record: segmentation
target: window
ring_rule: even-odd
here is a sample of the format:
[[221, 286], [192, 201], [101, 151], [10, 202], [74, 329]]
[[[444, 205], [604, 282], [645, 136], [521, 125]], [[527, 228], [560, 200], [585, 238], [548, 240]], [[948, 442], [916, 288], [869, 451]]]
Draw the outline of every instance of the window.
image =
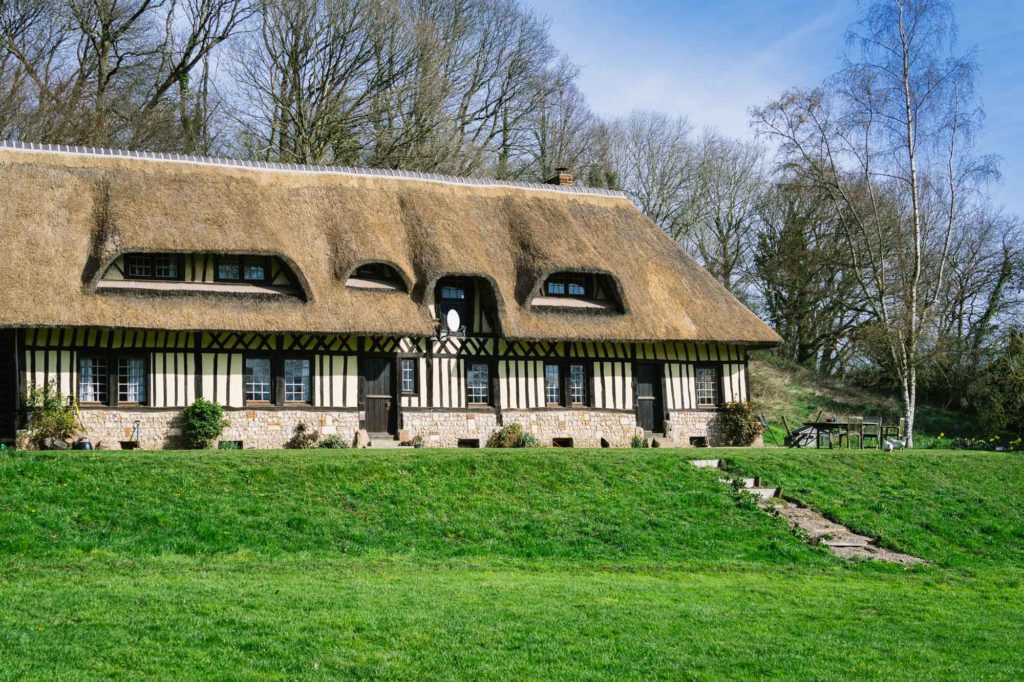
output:
[[227, 281], [238, 281], [240, 278], [240, 258], [236, 257], [222, 257], [218, 259], [217, 268], [217, 279]]
[[413, 394], [417, 393], [417, 360], [414, 358], [403, 358], [401, 361], [401, 392]]
[[718, 405], [718, 376], [717, 369], [712, 367], [697, 367], [695, 372], [696, 394], [696, 402], [698, 407], [712, 407]]
[[272, 381], [271, 360], [267, 358], [245, 358], [244, 377], [245, 399], [248, 402], [271, 402], [271, 393]]
[[545, 402], [549, 405], [557, 405], [561, 404], [560, 374], [560, 369], [558, 365], [554, 364], [545, 364]]
[[581, 364], [570, 364], [569, 383], [569, 400], [572, 405], [587, 405], [586, 369], [585, 366]]
[[464, 300], [466, 296], [464, 287], [448, 286], [443, 286], [441, 289], [441, 298], [444, 300]]
[[108, 400], [108, 363], [105, 357], [80, 356], [79, 361], [78, 400], [82, 403], [93, 403], [106, 404]]
[[354, 276], [367, 279], [385, 281], [400, 281], [400, 278], [392, 267], [383, 263], [369, 263], [359, 266], [355, 271]]
[[266, 263], [264, 259], [254, 259], [247, 256], [244, 260], [244, 280], [252, 282], [257, 282], [266, 280]]
[[152, 278], [152, 257], [145, 255], [130, 255], [126, 257], [126, 276], [133, 278]]
[[587, 390], [586, 383], [587, 373], [585, 364], [573, 364], [566, 362], [546, 363], [544, 367], [544, 381], [545, 403], [549, 406], [561, 405], [566, 406], [582, 406], [587, 404]]
[[489, 379], [490, 377], [489, 366], [485, 363], [469, 363], [467, 367], [467, 401], [469, 405], [486, 405], [490, 403]]
[[589, 293], [592, 288], [589, 276], [584, 274], [559, 273], [549, 277], [545, 285], [545, 293], [549, 296], [566, 296], [580, 298], [586, 298], [591, 297]]
[[261, 256], [218, 256], [217, 261], [216, 279], [220, 281], [233, 282], [243, 281], [261, 283], [269, 280], [268, 258]]
[[146, 390], [146, 363], [144, 358], [138, 357], [123, 357], [118, 359], [118, 403], [124, 403], [145, 404], [147, 399]]
[[311, 401], [311, 364], [309, 359], [284, 359], [284, 383], [285, 401], [295, 403], [307, 403]]
[[124, 276], [129, 279], [151, 279], [174, 280], [180, 279], [181, 271], [179, 265], [179, 256], [174, 254], [128, 254], [125, 258], [125, 265]]
[[154, 258], [154, 273], [156, 278], [163, 279], [177, 279], [179, 275], [178, 260], [177, 256], [167, 255], [156, 255]]

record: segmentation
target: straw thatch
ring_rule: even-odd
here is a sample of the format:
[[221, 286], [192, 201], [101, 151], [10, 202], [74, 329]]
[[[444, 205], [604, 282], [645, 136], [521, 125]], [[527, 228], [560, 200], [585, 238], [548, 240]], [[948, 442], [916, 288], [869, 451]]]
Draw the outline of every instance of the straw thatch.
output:
[[[424, 304], [443, 275], [474, 275], [493, 283], [502, 334], [515, 339], [642, 340], [693, 340], [772, 345], [780, 339], [624, 198], [593, 193], [334, 172], [297, 172], [281, 169], [253, 169], [214, 164], [0, 148], [0, 236], [5, 252], [0, 299], [0, 326], [97, 326], [165, 329], [351, 333], [381, 335], [431, 335], [436, 327]], [[95, 285], [108, 264], [121, 253], [145, 251], [277, 254], [293, 267], [308, 299], [242, 301], [228, 296], [173, 296], [158, 298], [96, 292]], [[606, 273], [617, 283], [625, 313], [603, 315], [532, 310], [530, 301], [546, 275], [562, 269]], [[347, 288], [344, 281], [357, 265], [372, 261], [390, 262], [411, 285], [409, 294]]]

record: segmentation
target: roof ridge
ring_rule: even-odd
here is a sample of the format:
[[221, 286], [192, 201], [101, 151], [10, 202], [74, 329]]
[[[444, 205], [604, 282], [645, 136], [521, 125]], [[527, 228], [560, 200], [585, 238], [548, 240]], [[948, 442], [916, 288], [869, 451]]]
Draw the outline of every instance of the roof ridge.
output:
[[448, 184], [550, 191], [572, 194], [627, 198], [622, 191], [595, 188], [465, 177], [414, 171], [326, 165], [310, 165], [241, 160], [224, 157], [213, 157], [165, 152], [152, 152], [41, 143], [30, 143], [0, 139], [0, 149], [11, 149], [23, 151], [60, 153], [76, 155], [139, 159], [154, 161], [165, 161], [248, 169], [320, 174], [331, 174], [411, 180]]

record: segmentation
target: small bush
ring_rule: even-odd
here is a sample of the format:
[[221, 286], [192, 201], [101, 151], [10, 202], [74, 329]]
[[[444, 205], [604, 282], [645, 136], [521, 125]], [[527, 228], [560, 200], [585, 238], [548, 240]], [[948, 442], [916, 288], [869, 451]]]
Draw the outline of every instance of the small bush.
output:
[[329, 435], [322, 438], [319, 442], [317, 447], [324, 449], [344, 449], [348, 447], [348, 443], [339, 435]]
[[304, 422], [298, 422], [294, 428], [292, 437], [285, 444], [286, 449], [306, 449], [315, 448], [320, 439], [320, 433]]
[[649, 444], [646, 437], [641, 435], [636, 434], [632, 436], [630, 443], [630, 447], [636, 449], [648, 448]]
[[519, 447], [527, 448], [531, 448], [540, 447], [540, 443], [538, 439], [532, 434], [528, 433], [523, 433], [522, 437], [520, 441]]
[[725, 403], [722, 408], [720, 416], [723, 437], [726, 445], [731, 446], [750, 446], [762, 431], [762, 426], [754, 414], [752, 406], [748, 403], [733, 403]]
[[183, 437], [189, 447], [195, 449], [202, 449], [209, 448], [212, 441], [220, 436], [228, 424], [228, 420], [224, 417], [222, 407], [218, 404], [199, 397], [193, 404], [183, 409], [181, 415], [181, 428]]
[[242, 449], [239, 441], [219, 441], [218, 444], [218, 450], [240, 450]]
[[539, 447], [539, 442], [532, 434], [524, 433], [520, 424], [514, 423], [503, 426], [497, 431], [491, 434], [486, 443], [486, 448], [508, 448]]
[[27, 416], [26, 428], [29, 433], [29, 444], [39, 449], [45, 449], [52, 446], [55, 442], [63, 442], [80, 431], [73, 401], [59, 392], [55, 382], [52, 381], [44, 386], [29, 388], [25, 397]]

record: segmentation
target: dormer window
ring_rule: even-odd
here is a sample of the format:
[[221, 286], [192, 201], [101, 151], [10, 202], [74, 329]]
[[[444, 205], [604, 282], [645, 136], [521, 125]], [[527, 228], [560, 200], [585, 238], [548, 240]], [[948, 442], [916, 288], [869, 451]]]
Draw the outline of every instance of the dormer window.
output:
[[180, 280], [182, 276], [181, 258], [174, 254], [144, 254], [131, 254], [126, 257], [124, 278], [128, 279], [151, 280]]
[[269, 259], [263, 256], [242, 256], [232, 255], [230, 256], [218, 256], [216, 268], [216, 280], [222, 282], [233, 282], [266, 283], [270, 272]]
[[462, 326], [469, 330], [473, 329], [473, 321], [472, 316], [473, 306], [471, 281], [463, 278], [448, 278], [440, 281], [437, 286], [436, 302], [439, 319], [443, 322], [447, 317], [449, 311], [454, 310], [458, 313]]
[[394, 291], [406, 291], [405, 282], [394, 267], [387, 263], [377, 263], [369, 263], [358, 266], [346, 281], [346, 286], [361, 289], [370, 289]]
[[115, 293], [181, 295], [240, 295], [266, 298], [287, 297], [306, 300], [306, 291], [293, 266], [280, 257], [250, 254], [178, 253], [159, 253], [129, 252], [116, 257], [109, 265], [95, 286], [98, 293]]
[[555, 272], [545, 279], [533, 299], [532, 307], [542, 310], [571, 310], [575, 312], [619, 312], [623, 310], [614, 278], [608, 274], [580, 272]]

